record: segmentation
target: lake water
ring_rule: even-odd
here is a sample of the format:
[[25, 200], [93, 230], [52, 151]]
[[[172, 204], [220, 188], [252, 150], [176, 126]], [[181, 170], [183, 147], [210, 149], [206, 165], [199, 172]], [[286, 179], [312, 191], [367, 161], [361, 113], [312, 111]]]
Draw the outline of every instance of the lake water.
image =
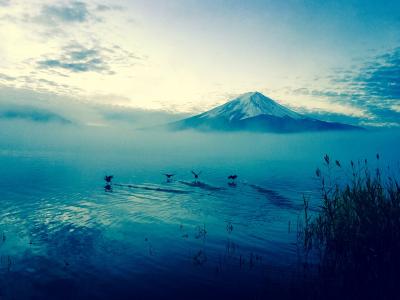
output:
[[[295, 273], [298, 263], [296, 242], [297, 232], [296, 227], [304, 195], [311, 199], [313, 208], [317, 208], [319, 184], [314, 175], [315, 168], [322, 165], [322, 156], [327, 153], [344, 164], [337, 174], [345, 175], [349, 161], [367, 158], [375, 165], [374, 157], [378, 151], [382, 158], [379, 164], [398, 170], [399, 131], [287, 135], [236, 134], [210, 135], [193, 133], [131, 132], [127, 130], [95, 129], [85, 132], [75, 129], [63, 129], [56, 134], [54, 130], [33, 128], [16, 138], [3, 128], [0, 155], [0, 187], [1, 191], [0, 214], [0, 294], [2, 299], [82, 299], [217, 298], [262, 298], [279, 295], [281, 288], [297, 280]], [[103, 178], [107, 174], [114, 174], [112, 190], [106, 190]], [[238, 174], [237, 186], [228, 185], [227, 175]], [[194, 184], [191, 170], [202, 171], [198, 184]], [[172, 182], [166, 182], [163, 175], [166, 171], [176, 174]]]

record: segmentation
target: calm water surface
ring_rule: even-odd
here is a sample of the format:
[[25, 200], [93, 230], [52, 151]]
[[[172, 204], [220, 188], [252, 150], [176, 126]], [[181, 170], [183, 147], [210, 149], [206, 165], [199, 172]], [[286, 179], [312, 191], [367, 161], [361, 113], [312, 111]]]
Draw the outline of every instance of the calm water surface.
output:
[[[301, 138], [294, 136], [282, 140], [260, 135], [257, 143], [245, 147], [238, 152], [229, 154], [228, 148], [238, 142], [235, 137], [225, 141], [223, 146], [215, 147], [215, 139], [199, 150], [197, 146], [188, 146], [181, 140], [173, 146], [166, 146], [165, 151], [129, 146], [123, 151], [109, 151], [112, 147], [96, 151], [91, 149], [49, 150], [44, 149], [26, 150], [4, 146], [0, 153], [0, 186], [2, 193], [0, 205], [0, 296], [5, 299], [95, 299], [203, 298], [213, 296], [227, 298], [261, 298], [278, 290], [281, 285], [296, 280], [293, 274], [297, 266], [296, 225], [304, 195], [312, 199], [313, 207], [318, 205], [318, 183], [314, 176], [314, 169], [320, 164], [323, 153], [333, 153], [342, 160], [371, 157], [379, 150], [390, 162], [397, 156], [393, 146], [400, 136], [396, 133], [380, 138], [388, 144], [367, 148], [371, 141], [379, 139], [376, 135], [365, 135], [357, 141], [347, 136], [321, 141], [320, 136]], [[104, 174], [114, 174], [114, 184], [111, 191], [104, 190]], [[237, 172], [239, 176], [236, 186], [229, 186], [225, 176]], [[194, 185], [190, 169], [201, 170], [200, 185]], [[176, 173], [174, 182], [165, 182], [162, 172]], [[251, 137], [243, 140], [244, 145], [255, 139]]]

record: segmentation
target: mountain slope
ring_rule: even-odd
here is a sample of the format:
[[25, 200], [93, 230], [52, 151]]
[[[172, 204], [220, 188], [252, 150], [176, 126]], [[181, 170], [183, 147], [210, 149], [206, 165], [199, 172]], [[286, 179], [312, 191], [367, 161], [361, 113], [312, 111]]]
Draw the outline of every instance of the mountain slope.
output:
[[280, 133], [291, 132], [314, 131], [337, 130], [352, 130], [361, 129], [360, 127], [339, 123], [327, 122], [307, 117], [301, 114], [295, 112], [277, 103], [271, 99], [258, 92], [251, 92], [242, 95], [222, 105], [198, 115], [175, 122], [168, 125], [169, 129], [178, 130], [193, 129], [207, 131], [235, 131], [239, 130], [248, 131], [275, 132]]
[[285, 117], [285, 116], [298, 119], [302, 116], [280, 105], [271, 99], [257, 92], [251, 92], [242, 95], [239, 97], [232, 100], [225, 104], [199, 115], [199, 117], [206, 118], [225, 117], [231, 121], [235, 121], [242, 120], [262, 115], [270, 115], [278, 117]]

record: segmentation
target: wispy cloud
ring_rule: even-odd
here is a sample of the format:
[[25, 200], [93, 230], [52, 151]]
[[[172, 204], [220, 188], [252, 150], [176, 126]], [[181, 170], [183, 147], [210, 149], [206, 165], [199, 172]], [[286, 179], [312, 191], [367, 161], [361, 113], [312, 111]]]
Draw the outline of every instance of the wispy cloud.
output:
[[15, 120], [17, 119], [22, 120], [26, 120], [40, 123], [44, 123], [55, 122], [63, 124], [72, 124], [72, 122], [60, 115], [53, 112], [42, 109], [37, 108], [28, 106], [15, 106], [11, 108], [0, 108], [0, 119], [7, 120]]
[[399, 102], [400, 96], [400, 48], [398, 48], [389, 53], [376, 57], [375, 62], [366, 64], [361, 70], [360, 75], [354, 78], [353, 86], [356, 88], [362, 89], [368, 96], [377, 98], [382, 100], [383, 106], [390, 102]]
[[16, 77], [10, 76], [9, 75], [0, 73], [0, 81], [12, 81], [16, 79]]
[[89, 46], [84, 46], [74, 41], [72, 41], [55, 53], [51, 53], [38, 60], [33, 61], [40, 70], [46, 70], [58, 75], [64, 76], [68, 76], [69, 73], [77, 73], [94, 72], [108, 75], [112, 75], [116, 74], [115, 69], [132, 67], [142, 61], [146, 60], [146, 58], [124, 49], [117, 45], [111, 45], [107, 47], [94, 43]]
[[391, 108], [393, 111], [400, 113], [400, 98], [399, 100], [399, 104], [392, 105]]
[[56, 95], [52, 93], [40, 92], [35, 90], [15, 88], [2, 88], [0, 85], [0, 121], [16, 121], [21, 120], [38, 123], [57, 123], [66, 125], [70, 124], [78, 126], [93, 126], [94, 124], [109, 127], [122, 125], [131, 126], [134, 128], [140, 128], [157, 124], [164, 124], [187, 116], [188, 115], [170, 113], [163, 111], [146, 110], [111, 104], [109, 99], [114, 96], [110, 95], [103, 101], [95, 102], [86, 99]]
[[365, 62], [354, 76], [347, 76], [343, 83], [347, 84], [348, 94], [347, 98], [352, 103], [360, 107], [364, 107], [369, 111], [376, 116], [376, 120], [381, 122], [396, 123], [400, 124], [400, 112], [393, 108], [400, 104], [400, 48], [396, 48], [388, 53], [374, 57], [371, 61]]
[[330, 122], [337, 122], [349, 124], [353, 124], [358, 125], [363, 120], [368, 120], [368, 118], [361, 118], [358, 116], [351, 115], [343, 113], [338, 113], [322, 111], [304, 111], [303, 113], [310, 117]]
[[[341, 114], [343, 120], [366, 125], [389, 126], [396, 124], [400, 125], [400, 48], [395, 48], [387, 53], [371, 57], [362, 62], [350, 69], [338, 69], [332, 70], [332, 74], [319, 80], [324, 80], [328, 83], [319, 87], [291, 89], [291, 92], [295, 95], [309, 97], [315, 99], [320, 99], [326, 103], [330, 103], [323, 115], [320, 111], [319, 113], [323, 118], [339, 120]], [[333, 110], [329, 109], [339, 105], [343, 107], [343, 111]], [[316, 114], [311, 109], [311, 114]]]
[[41, 16], [45, 17], [51, 22], [56, 22], [60, 21], [65, 22], [85, 22], [88, 18], [90, 14], [86, 4], [87, 3], [75, 1], [65, 5], [44, 5], [41, 12]]
[[121, 6], [117, 5], [109, 5], [99, 4], [96, 6], [96, 10], [102, 12], [116, 10], [118, 11], [124, 9]]
[[138, 127], [142, 127], [160, 125], [188, 117], [188, 114], [177, 114], [169, 113], [165, 111], [157, 110], [131, 109], [121, 108], [117, 107], [103, 106], [98, 106], [98, 110], [106, 120], [112, 122], [112, 123], [119, 122], [133, 125]]
[[[365, 5], [360, 1], [339, 7], [333, 4], [304, 6], [294, 0], [291, 6], [272, 1], [257, 1], [230, 6], [227, 1], [150, 1], [145, 5], [139, 1], [57, 0], [38, 0], [20, 1], [0, 0], [0, 6], [9, 5], [0, 9], [1, 63], [0, 85], [91, 99], [97, 102], [101, 95], [118, 94], [118, 99], [103, 100], [122, 105], [166, 110], [199, 112], [221, 103], [231, 98], [220, 94], [234, 94], [258, 89], [285, 105], [301, 108], [311, 114], [326, 113], [321, 118], [336, 119], [343, 115], [343, 121], [396, 122], [399, 98], [398, 70], [400, 54], [398, 48], [364, 63], [357, 61], [355, 67], [346, 67], [355, 53], [363, 59], [372, 54], [367, 48], [383, 46], [394, 47], [399, 30], [396, 1], [375, 7]], [[335, 70], [330, 69], [339, 65], [347, 69]], [[308, 30], [318, 24], [316, 33]], [[287, 92], [285, 86], [293, 90]], [[117, 6], [123, 2], [124, 7]]]
[[49, 69], [62, 69], [67, 70], [73, 72], [87, 72], [91, 71], [100, 72], [110, 72], [109, 67], [105, 62], [99, 50], [91, 48], [86, 48], [78, 44], [73, 44], [75, 45], [70, 45], [65, 48], [59, 57], [52, 58], [48, 58], [38, 61], [38, 65], [42, 68]]

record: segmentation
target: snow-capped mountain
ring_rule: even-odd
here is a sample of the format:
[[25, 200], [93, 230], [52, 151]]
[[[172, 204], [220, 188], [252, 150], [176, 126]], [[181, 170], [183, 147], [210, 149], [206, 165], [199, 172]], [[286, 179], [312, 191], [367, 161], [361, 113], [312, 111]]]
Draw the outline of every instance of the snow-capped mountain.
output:
[[261, 115], [269, 115], [279, 117], [290, 117], [294, 119], [298, 119], [302, 118], [301, 115], [280, 105], [271, 99], [258, 92], [248, 92], [224, 104], [204, 113], [199, 115], [200, 118], [207, 118], [224, 117], [230, 121], [237, 121], [255, 117]]
[[188, 129], [207, 130], [231, 131], [238, 130], [253, 131], [276, 132], [294, 132], [309, 131], [332, 130], [348, 130], [361, 129], [360, 127], [339, 123], [327, 122], [311, 118], [293, 111], [281, 105], [269, 98], [258, 92], [248, 92], [222, 105], [198, 115], [169, 124], [169, 129], [180, 130]]

